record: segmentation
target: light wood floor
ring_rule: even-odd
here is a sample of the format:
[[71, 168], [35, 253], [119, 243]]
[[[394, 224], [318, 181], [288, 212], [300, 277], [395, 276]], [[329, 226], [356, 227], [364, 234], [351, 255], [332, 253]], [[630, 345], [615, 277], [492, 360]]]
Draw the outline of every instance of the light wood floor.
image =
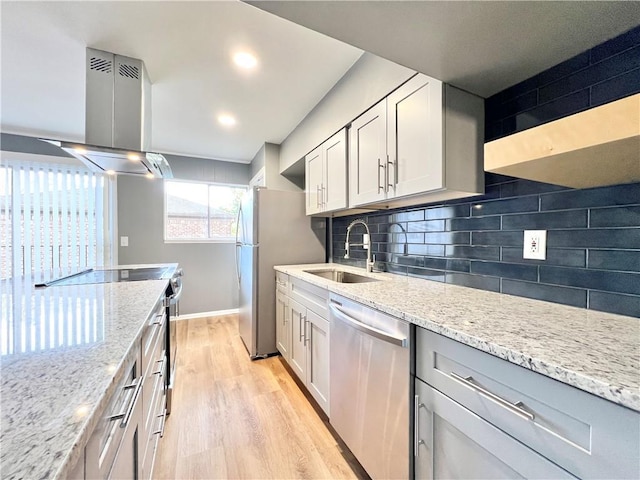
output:
[[343, 456], [335, 439], [277, 357], [251, 362], [238, 334], [237, 315], [178, 321], [178, 341], [177, 370], [172, 411], [167, 420], [164, 437], [160, 441], [154, 472], [155, 479], [347, 479], [358, 478]]

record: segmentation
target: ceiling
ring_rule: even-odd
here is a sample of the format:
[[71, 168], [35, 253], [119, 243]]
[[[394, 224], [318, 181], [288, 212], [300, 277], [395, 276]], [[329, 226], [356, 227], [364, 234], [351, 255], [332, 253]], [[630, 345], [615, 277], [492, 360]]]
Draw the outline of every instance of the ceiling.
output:
[[259, 0], [247, 2], [260, 8], [410, 68], [434, 77], [486, 98], [626, 31], [640, 24], [640, 2], [636, 1], [337, 1], [297, 1]]
[[[361, 55], [360, 50], [237, 1], [181, 2], [92, 2], [12, 2], [3, 0], [0, 4], [1, 22], [1, 132], [83, 142], [85, 126], [85, 48], [90, 47], [143, 59], [152, 82], [152, 151], [244, 162], [250, 161], [264, 142], [281, 143], [293, 129]], [[232, 54], [241, 48], [256, 54], [259, 64], [255, 71], [241, 71], [232, 63]], [[234, 114], [238, 123], [231, 128], [220, 125], [216, 118], [223, 113]]]
[[[0, 107], [2, 132], [83, 142], [84, 138], [85, 47], [89, 46], [144, 60], [152, 82], [152, 151], [248, 163], [265, 141], [280, 144], [365, 50], [486, 97], [514, 84], [640, 24], [640, 2], [418, 1], [250, 1], [259, 8], [237, 1], [204, 1], [66, 2], [1, 0]], [[231, 55], [240, 48], [256, 54], [260, 63], [255, 71], [239, 71], [231, 61]], [[216, 122], [220, 113], [233, 113], [239, 122], [231, 129]]]

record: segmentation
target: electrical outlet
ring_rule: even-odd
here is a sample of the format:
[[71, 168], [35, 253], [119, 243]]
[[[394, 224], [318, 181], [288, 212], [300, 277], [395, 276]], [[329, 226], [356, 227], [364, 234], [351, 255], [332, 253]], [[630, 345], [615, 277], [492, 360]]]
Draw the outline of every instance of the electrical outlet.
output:
[[524, 235], [523, 258], [528, 259], [546, 260], [546, 230], [525, 230]]
[[121, 236], [120, 239], [120, 246], [123, 247], [128, 247], [128, 236]]

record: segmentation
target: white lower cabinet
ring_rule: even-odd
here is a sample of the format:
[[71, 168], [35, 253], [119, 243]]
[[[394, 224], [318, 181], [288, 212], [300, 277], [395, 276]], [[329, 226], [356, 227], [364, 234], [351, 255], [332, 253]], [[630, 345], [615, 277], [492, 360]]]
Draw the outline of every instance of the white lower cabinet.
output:
[[[329, 322], [326, 317], [328, 293], [326, 290], [293, 278], [287, 285], [288, 296], [281, 290], [276, 291], [276, 333], [278, 349], [290, 367], [325, 413], [329, 415], [330, 408], [329, 401]], [[280, 286], [281, 273], [278, 280]]]
[[128, 358], [130, 359], [124, 375], [108, 402], [105, 411], [94, 429], [84, 450], [84, 454], [79, 462], [84, 461], [84, 469], [78, 464], [69, 478], [78, 479], [151, 479], [158, 439], [162, 434], [166, 415], [165, 386], [165, 377], [167, 370], [165, 350], [165, 339], [167, 318], [161, 297], [146, 324], [140, 341]]
[[276, 342], [278, 351], [280, 352], [283, 358], [289, 362], [291, 357], [291, 326], [289, 304], [289, 299], [287, 295], [277, 289], [276, 294]]
[[550, 478], [619, 479], [640, 478], [640, 413], [636, 412], [443, 336], [418, 327], [416, 331], [416, 393], [414, 411], [415, 470], [417, 478]]
[[419, 479], [528, 479], [575, 478], [567, 472], [446, 396], [416, 378], [416, 402], [415, 477]]

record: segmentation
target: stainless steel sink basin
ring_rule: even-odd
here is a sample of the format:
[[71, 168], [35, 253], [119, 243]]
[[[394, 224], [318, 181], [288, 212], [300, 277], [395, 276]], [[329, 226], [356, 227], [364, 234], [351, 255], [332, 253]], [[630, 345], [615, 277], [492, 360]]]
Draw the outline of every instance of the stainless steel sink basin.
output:
[[305, 272], [311, 274], [339, 283], [363, 283], [380, 281], [378, 279], [336, 269], [328, 269], [326, 270], [305, 270]]

